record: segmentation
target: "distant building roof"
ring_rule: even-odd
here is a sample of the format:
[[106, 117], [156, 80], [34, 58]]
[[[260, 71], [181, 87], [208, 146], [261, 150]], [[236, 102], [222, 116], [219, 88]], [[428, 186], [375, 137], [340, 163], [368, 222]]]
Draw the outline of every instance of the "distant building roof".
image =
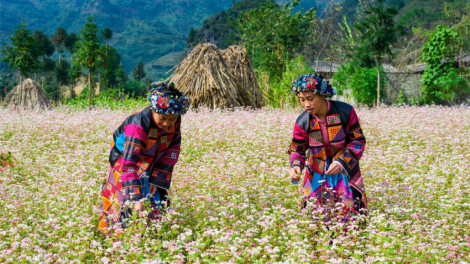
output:
[[[317, 66], [317, 62], [315, 61], [311, 63], [311, 67], [317, 71], [315, 72], [322, 73], [333, 73], [337, 72], [341, 64], [341, 63], [336, 62], [332, 61], [318, 61], [318, 68]], [[390, 64], [382, 64], [382, 65], [385, 70], [385, 72], [398, 72], [398, 71], [395, 67]]]
[[[336, 62], [330, 61], [319, 61], [317, 62], [315, 61], [311, 63], [311, 66], [316, 72], [321, 73], [333, 73], [337, 72], [340, 65], [341, 64]], [[318, 68], [317, 66], [318, 64]]]
[[415, 64], [407, 65], [407, 66], [401, 69], [400, 68], [400, 72], [409, 73], [423, 73], [425, 69], [427, 64], [425, 63], [417, 63]]
[[394, 73], [399, 71], [395, 68], [395, 67], [390, 64], [382, 64], [383, 69], [384, 67], [385, 72], [390, 73]]

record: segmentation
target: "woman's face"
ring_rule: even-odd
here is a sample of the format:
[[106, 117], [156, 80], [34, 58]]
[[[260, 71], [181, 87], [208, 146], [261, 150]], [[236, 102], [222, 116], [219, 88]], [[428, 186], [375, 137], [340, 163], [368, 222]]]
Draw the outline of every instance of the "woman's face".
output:
[[315, 94], [311, 91], [307, 91], [305, 92], [300, 92], [299, 96], [300, 102], [304, 108], [306, 110], [311, 114], [316, 115], [321, 109], [321, 108], [325, 102], [324, 97], [318, 94]]
[[154, 117], [155, 122], [159, 128], [166, 129], [170, 126], [173, 126], [177, 120], [178, 119], [178, 115], [170, 114], [162, 114], [152, 111], [153, 119]]

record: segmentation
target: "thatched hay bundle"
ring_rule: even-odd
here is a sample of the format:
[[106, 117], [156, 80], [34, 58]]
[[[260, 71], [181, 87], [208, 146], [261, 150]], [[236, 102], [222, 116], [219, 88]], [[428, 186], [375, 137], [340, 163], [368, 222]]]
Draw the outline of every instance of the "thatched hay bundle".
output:
[[17, 108], [27, 108], [31, 109], [44, 108], [49, 108], [50, 106], [49, 100], [47, 98], [45, 93], [40, 85], [31, 79], [29, 78], [22, 82], [22, 87], [19, 83], [11, 92], [7, 94], [5, 102], [8, 102], [8, 107]]
[[261, 107], [263, 101], [263, 97], [261, 93], [259, 84], [255, 75], [252, 63], [247, 51], [243, 46], [237, 45], [231, 45], [226, 49], [221, 51], [222, 54], [225, 61], [229, 67], [232, 74], [234, 76], [237, 88], [242, 97], [244, 104], [255, 107]]
[[213, 108], [236, 107], [243, 106], [243, 101], [238, 91], [233, 77], [218, 48], [214, 44], [204, 43], [196, 46], [192, 51], [181, 63], [168, 80], [175, 83], [176, 87], [190, 97], [191, 107], [196, 108], [202, 106]]

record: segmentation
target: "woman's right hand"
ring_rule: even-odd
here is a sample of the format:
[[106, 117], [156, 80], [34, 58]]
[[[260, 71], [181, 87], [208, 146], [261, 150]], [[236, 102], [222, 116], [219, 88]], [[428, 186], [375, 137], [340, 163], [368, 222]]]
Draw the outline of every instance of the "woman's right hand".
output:
[[299, 175], [302, 171], [300, 167], [296, 166], [294, 167], [289, 169], [289, 173], [290, 175], [291, 181], [296, 181], [300, 179], [300, 175]]

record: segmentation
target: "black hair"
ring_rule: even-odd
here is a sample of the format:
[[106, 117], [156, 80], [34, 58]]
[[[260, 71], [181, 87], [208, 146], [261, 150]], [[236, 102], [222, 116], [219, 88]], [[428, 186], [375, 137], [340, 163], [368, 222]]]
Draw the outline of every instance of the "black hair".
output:
[[161, 93], [162, 93], [166, 96], [181, 96], [183, 95], [180, 91], [176, 89], [174, 83], [172, 82], [167, 82], [161, 81], [159, 82], [155, 82], [151, 84], [152, 90], [154, 89]]

